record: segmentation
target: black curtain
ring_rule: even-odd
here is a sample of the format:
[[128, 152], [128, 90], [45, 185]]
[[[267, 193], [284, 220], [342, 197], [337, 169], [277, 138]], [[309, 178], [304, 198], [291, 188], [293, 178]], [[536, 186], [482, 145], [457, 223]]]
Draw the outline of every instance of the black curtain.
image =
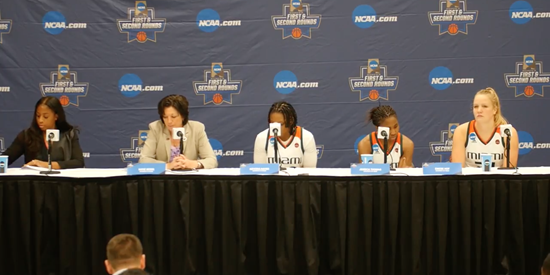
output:
[[0, 260], [3, 274], [80, 274], [106, 274], [103, 264], [106, 244], [111, 237], [120, 233], [134, 233], [141, 239], [145, 250], [148, 271], [158, 275], [187, 274], [355, 274], [359, 275], [400, 274], [539, 274], [542, 261], [550, 250], [549, 202], [549, 176], [517, 176], [489, 175], [484, 176], [383, 177], [189, 176], [121, 177], [102, 179], [79, 179], [51, 177], [0, 177]]

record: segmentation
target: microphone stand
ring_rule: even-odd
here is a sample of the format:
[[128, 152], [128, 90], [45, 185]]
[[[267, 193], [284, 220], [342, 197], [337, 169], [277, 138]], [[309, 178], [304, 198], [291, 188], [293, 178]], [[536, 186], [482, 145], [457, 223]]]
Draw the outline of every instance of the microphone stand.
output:
[[273, 129], [274, 137], [274, 157], [275, 163], [279, 164], [279, 169], [282, 170], [286, 170], [286, 168], [282, 167], [279, 160], [278, 155], [278, 129]]
[[48, 136], [48, 144], [49, 142], [48, 151], [48, 171], [40, 171], [40, 174], [60, 174], [60, 172], [58, 171], [52, 171], [51, 158], [51, 149], [53, 144], [52, 140], [53, 136], [52, 138], [53, 133]]
[[[388, 143], [388, 139], [387, 134], [385, 131], [381, 133], [384, 137], [384, 150], [383, 148], [384, 156], [384, 164], [388, 163], [387, 162], [387, 157]], [[391, 163], [390, 165], [390, 171], [395, 171], [395, 167], [394, 169]]]
[[511, 170], [516, 169], [518, 168], [509, 167], [511, 166], [510, 157], [510, 135], [508, 134], [506, 138], [506, 142], [505, 146], [506, 156], [507, 161], [506, 162], [506, 167], [501, 167], [497, 169], [501, 170]]
[[179, 130], [177, 134], [180, 139], [179, 144], [179, 146], [180, 154], [183, 155], [184, 146], [183, 145], [183, 133], [180, 131]]

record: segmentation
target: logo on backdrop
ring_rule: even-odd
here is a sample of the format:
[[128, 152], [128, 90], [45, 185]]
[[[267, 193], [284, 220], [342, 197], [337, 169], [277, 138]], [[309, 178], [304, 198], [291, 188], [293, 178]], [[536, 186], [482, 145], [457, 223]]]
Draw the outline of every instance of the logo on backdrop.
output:
[[62, 13], [55, 11], [51, 11], [46, 13], [43, 17], [42, 22], [44, 30], [50, 34], [57, 35], [61, 33], [66, 29], [87, 29], [87, 23], [67, 23], [66, 19]]
[[523, 55], [523, 62], [516, 62], [515, 67], [515, 73], [510, 73], [504, 74], [505, 82], [508, 88], [515, 88], [515, 97], [523, 96], [530, 97], [536, 95], [543, 97], [544, 95], [544, 87], [550, 87], [550, 73], [543, 73], [543, 61], [536, 61], [536, 60], [534, 55]]
[[233, 80], [231, 77], [231, 69], [224, 69], [222, 63], [212, 63], [210, 70], [204, 70], [204, 81], [193, 81], [194, 90], [196, 95], [202, 95], [204, 98], [204, 104], [215, 103], [213, 104], [219, 105], [225, 102], [232, 105], [232, 96], [235, 94], [240, 94], [243, 85], [241, 80]]
[[453, 136], [454, 132], [459, 125], [459, 123], [448, 123], [448, 129], [441, 131], [440, 141], [429, 142], [429, 146], [431, 151], [432, 156], [438, 157], [440, 158], [439, 162], [448, 162], [451, 155], [452, 150]]
[[518, 131], [519, 149], [519, 155], [524, 155], [530, 152], [535, 149], [550, 149], [550, 143], [535, 143], [533, 137], [530, 133], [523, 131]]
[[274, 76], [273, 83], [274, 88], [281, 94], [289, 94], [299, 88], [319, 88], [319, 82], [299, 82], [296, 76], [292, 71], [284, 70], [279, 72]]
[[139, 130], [138, 135], [138, 137], [131, 137], [131, 148], [121, 148], [120, 151], [121, 158], [122, 162], [134, 163], [138, 163], [139, 160], [141, 155], [141, 151], [148, 134], [148, 130]]
[[142, 81], [140, 77], [135, 74], [126, 74], [120, 78], [118, 84], [119, 91], [126, 97], [134, 97], [138, 95], [142, 92], [163, 92], [163, 85], [157, 86], [144, 86]]
[[324, 145], [316, 145], [317, 158], [320, 159], [322, 158], [324, 150]]
[[222, 21], [218, 12], [212, 9], [202, 9], [197, 15], [196, 19], [196, 23], [198, 27], [201, 31], [210, 33], [216, 31], [220, 27], [237, 27], [241, 26], [241, 20], [226, 20]]
[[360, 101], [367, 99], [374, 101], [381, 99], [388, 100], [388, 91], [392, 90], [396, 90], [399, 80], [399, 76], [387, 76], [387, 65], [380, 65], [379, 59], [368, 59], [367, 66], [360, 66], [360, 77], [349, 77], [349, 84], [352, 92], [359, 92]]
[[148, 41], [157, 42], [156, 34], [164, 32], [166, 25], [166, 19], [162, 18], [156, 18], [154, 8], [147, 6], [146, 1], [136, 1], [134, 7], [128, 8], [127, 14], [127, 18], [123, 19], [117, 19], [117, 25], [120, 33], [126, 33], [128, 37], [128, 43], [135, 41], [142, 43]]
[[40, 89], [43, 96], [53, 96], [59, 98], [61, 104], [65, 107], [71, 104], [75, 106], [79, 106], [79, 98], [87, 95], [89, 87], [89, 83], [78, 82], [76, 71], [70, 71], [69, 65], [58, 65], [57, 71], [52, 71], [50, 74], [50, 83], [40, 83]]
[[358, 5], [352, 13], [352, 21], [357, 27], [365, 29], [365, 28], [369, 28], [376, 23], [380, 23], [397, 22], [397, 16], [381, 16], [377, 18], [376, 11], [369, 5]]
[[275, 30], [282, 30], [282, 40], [291, 37], [295, 39], [299, 39], [303, 37], [310, 38], [311, 40], [311, 29], [318, 29], [321, 22], [321, 15], [311, 14], [309, 4], [305, 4], [300, 0], [290, 0], [290, 4], [283, 4], [282, 9], [282, 15], [276, 15], [272, 16], [272, 23]]
[[429, 21], [432, 26], [439, 26], [439, 36], [447, 33], [451, 35], [455, 35], [459, 33], [468, 34], [468, 25], [475, 25], [478, 17], [478, 11], [472, 10], [468, 11], [466, 5], [466, 0], [443, 0], [439, 2], [439, 11], [428, 12]]
[[215, 154], [218, 160], [222, 157], [244, 156], [244, 151], [242, 150], [238, 150], [224, 151], [223, 149], [223, 145], [219, 141], [215, 139], [209, 138], [209, 142], [212, 147]]
[[5, 147], [4, 138], [2, 137], [0, 137], [0, 153], [3, 153], [5, 151]]
[[516, 1], [510, 6], [509, 11], [509, 16], [512, 21], [517, 24], [524, 24], [528, 23], [532, 19], [539, 19], [543, 18], [547, 19], [550, 18], [550, 12], [533, 12], [533, 8], [529, 2], [525, 1]]
[[10, 87], [8, 86], [0, 86], [0, 93], [6, 93], [10, 92]]
[[2, 19], [1, 15], [0, 17], [0, 44], [2, 44], [3, 40], [3, 34], [9, 34], [11, 30], [12, 26], [12, 20], [8, 19]]
[[474, 78], [454, 78], [453, 73], [446, 67], [440, 66], [431, 70], [428, 80], [431, 86], [437, 90], [444, 90], [448, 88], [452, 85], [465, 84], [474, 84]]

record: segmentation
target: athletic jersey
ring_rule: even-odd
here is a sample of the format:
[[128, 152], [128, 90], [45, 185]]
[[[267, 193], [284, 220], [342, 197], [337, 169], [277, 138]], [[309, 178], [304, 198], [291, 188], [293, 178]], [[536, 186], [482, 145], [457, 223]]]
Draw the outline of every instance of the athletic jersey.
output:
[[[388, 146], [390, 146], [391, 150], [387, 152], [387, 163], [389, 163], [391, 168], [397, 168], [399, 164], [400, 159], [403, 154], [403, 147], [402, 134], [398, 133], [397, 137], [392, 146], [388, 140]], [[377, 137], [377, 132], [372, 132], [369, 137], [371, 144], [372, 153], [373, 157], [373, 163], [380, 164], [384, 163], [383, 141], [381, 145]]]
[[[316, 167], [317, 158], [314, 138], [312, 133], [298, 126], [296, 126], [294, 135], [290, 137], [288, 141], [282, 141], [279, 137], [277, 140], [277, 148], [281, 166], [284, 167], [304, 167], [304, 162], [307, 167]], [[266, 129], [257, 135], [255, 144], [254, 155], [254, 163], [275, 163], [274, 150], [274, 146], [275, 138], [269, 135], [269, 129]]]
[[481, 140], [475, 130], [475, 119], [468, 123], [468, 129], [467, 133], [465, 146], [466, 150], [465, 167], [481, 167], [481, 154], [492, 154], [492, 167], [502, 167], [503, 162], [504, 150], [505, 149], [503, 139], [500, 133], [500, 127], [495, 128], [492, 137], [486, 142]]

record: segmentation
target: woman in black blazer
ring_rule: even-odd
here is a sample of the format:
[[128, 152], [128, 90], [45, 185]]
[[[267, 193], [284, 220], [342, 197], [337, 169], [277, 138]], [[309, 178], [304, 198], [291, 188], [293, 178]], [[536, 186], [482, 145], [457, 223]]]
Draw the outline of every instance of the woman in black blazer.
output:
[[58, 129], [60, 133], [59, 141], [53, 143], [51, 150], [52, 169], [80, 168], [84, 167], [84, 160], [82, 150], [79, 143], [78, 130], [67, 122], [64, 110], [60, 102], [57, 98], [49, 96], [41, 98], [36, 104], [33, 121], [30, 127], [20, 132], [10, 146], [1, 155], [8, 155], [8, 165], [10, 165], [22, 155], [24, 155], [26, 165], [48, 168], [48, 143], [46, 137], [46, 130], [51, 129]]

